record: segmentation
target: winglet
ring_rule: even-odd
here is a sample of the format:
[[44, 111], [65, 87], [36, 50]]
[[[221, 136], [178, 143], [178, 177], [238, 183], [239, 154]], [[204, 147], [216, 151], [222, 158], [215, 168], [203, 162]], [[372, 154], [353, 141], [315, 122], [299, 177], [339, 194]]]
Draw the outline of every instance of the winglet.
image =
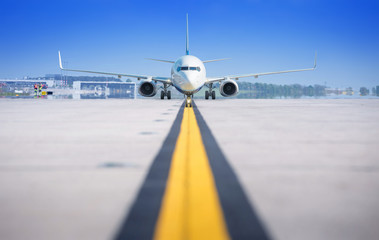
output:
[[61, 56], [60, 51], [58, 51], [59, 59], [59, 66], [61, 70], [64, 70], [62, 64]]
[[315, 69], [317, 65], [317, 52], [316, 50], [315, 55], [314, 65], [313, 69]]
[[186, 15], [186, 55], [189, 55], [189, 40], [188, 25], [188, 12]]

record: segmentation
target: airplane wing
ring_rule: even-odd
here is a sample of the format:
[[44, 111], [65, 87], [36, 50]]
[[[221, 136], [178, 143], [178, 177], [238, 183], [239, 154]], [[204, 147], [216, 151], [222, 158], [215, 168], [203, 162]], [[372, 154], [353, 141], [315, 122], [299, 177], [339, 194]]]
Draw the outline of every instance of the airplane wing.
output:
[[317, 53], [315, 56], [314, 65], [312, 68], [302, 69], [292, 70], [278, 71], [274, 72], [256, 73], [248, 74], [234, 75], [230, 75], [222, 77], [215, 77], [207, 78], [206, 84], [217, 82], [220, 82], [226, 80], [232, 79], [237, 80], [240, 78], [249, 77], [253, 77], [257, 78], [260, 76], [278, 74], [295, 72], [310, 71], [311, 71], [316, 69], [317, 61]]
[[91, 73], [97, 74], [112, 75], [116, 76], [120, 78], [123, 76], [128, 77], [136, 78], [139, 80], [143, 79], [156, 81], [168, 84], [172, 84], [171, 82], [171, 78], [165, 77], [149, 76], [145, 75], [141, 75], [127, 74], [119, 73], [103, 72], [86, 70], [72, 69], [63, 68], [62, 63], [60, 51], [58, 51], [59, 59], [59, 66], [61, 70], [68, 71], [78, 72]]

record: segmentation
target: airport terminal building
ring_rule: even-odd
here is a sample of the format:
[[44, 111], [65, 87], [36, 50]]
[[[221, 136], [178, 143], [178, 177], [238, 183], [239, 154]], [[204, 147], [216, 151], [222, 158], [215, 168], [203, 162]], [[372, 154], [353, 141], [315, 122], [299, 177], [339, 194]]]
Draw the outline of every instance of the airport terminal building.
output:
[[74, 81], [73, 84], [73, 88], [75, 92], [80, 92], [80, 99], [93, 98], [124, 98], [135, 99], [137, 96], [137, 92], [136, 83], [130, 82], [99, 82], [95, 81], [91, 82], [83, 81]]
[[54, 85], [54, 80], [40, 80], [36, 79], [28, 80], [24, 80], [4, 79], [0, 79], [0, 86], [3, 88], [5, 88], [5, 91], [12, 92], [16, 90], [22, 91], [24, 92], [28, 92], [34, 89], [34, 85], [37, 84], [42, 84], [46, 86], [47, 87], [53, 87]]

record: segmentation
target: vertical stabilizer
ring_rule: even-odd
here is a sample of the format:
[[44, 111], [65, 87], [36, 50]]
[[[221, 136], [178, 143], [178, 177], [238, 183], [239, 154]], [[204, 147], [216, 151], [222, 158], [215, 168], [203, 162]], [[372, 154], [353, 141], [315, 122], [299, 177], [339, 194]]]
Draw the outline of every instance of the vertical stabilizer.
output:
[[188, 25], [188, 12], [186, 15], [186, 55], [189, 55], [189, 40]]

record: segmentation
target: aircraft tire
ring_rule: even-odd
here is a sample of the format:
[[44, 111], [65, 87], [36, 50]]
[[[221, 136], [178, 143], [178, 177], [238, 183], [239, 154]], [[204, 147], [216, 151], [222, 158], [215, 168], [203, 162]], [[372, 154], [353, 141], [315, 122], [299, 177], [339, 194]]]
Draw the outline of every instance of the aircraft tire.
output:
[[162, 92], [161, 90], [161, 99], [163, 100], [165, 95], [163, 90]]
[[205, 99], [208, 100], [209, 98], [209, 92], [207, 91], [205, 91]]
[[212, 91], [212, 98], [213, 100], [217, 98], [216, 97], [215, 91]]
[[167, 99], [171, 99], [171, 91], [168, 91], [167, 94]]

